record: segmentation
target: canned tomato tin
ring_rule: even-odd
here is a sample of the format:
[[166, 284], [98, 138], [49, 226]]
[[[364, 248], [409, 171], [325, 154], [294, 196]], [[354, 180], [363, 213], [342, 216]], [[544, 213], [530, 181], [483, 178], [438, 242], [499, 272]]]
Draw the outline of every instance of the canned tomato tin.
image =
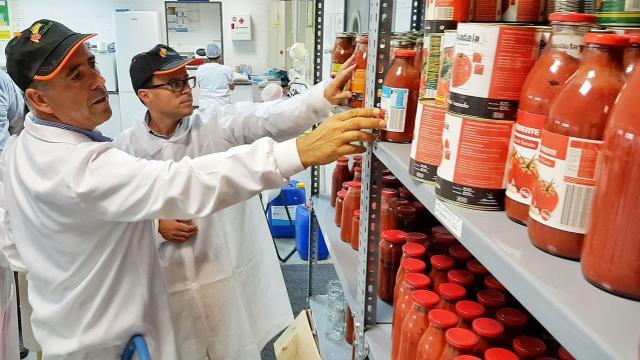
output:
[[447, 20], [425, 20], [424, 25], [424, 35], [433, 34], [443, 34], [447, 30], [456, 30], [457, 26], [457, 21]]
[[545, 5], [547, 0], [506, 0], [502, 2], [502, 21], [507, 22], [541, 22], [545, 20], [546, 10]]
[[519, 26], [461, 23], [458, 28], [450, 85], [449, 110], [455, 113], [489, 119], [502, 120], [515, 120], [522, 86], [530, 70], [537, 58], [540, 44], [541, 32], [540, 28]]
[[444, 20], [469, 21], [470, 3], [471, 0], [426, 0], [426, 12], [425, 16], [426, 20]]
[[442, 47], [442, 41], [445, 34], [428, 34], [430, 35], [425, 35], [423, 53], [423, 61], [421, 71], [420, 91], [419, 94], [420, 99], [435, 99], [438, 82], [438, 75], [440, 68], [440, 63]]
[[471, 0], [470, 20], [480, 22], [490, 22], [501, 21], [502, 15], [502, 0]]
[[596, 6], [597, 10], [596, 14], [599, 24], [625, 26], [636, 25], [640, 25], [640, 1], [634, 0], [598, 0]]
[[502, 210], [504, 206], [504, 200], [506, 180], [506, 171], [508, 160], [510, 140], [514, 121], [491, 120], [459, 115], [448, 112], [445, 116], [445, 120], [442, 137], [443, 147], [443, 156], [437, 170], [436, 185], [436, 193], [439, 198], [469, 208], [484, 210]]
[[420, 181], [434, 183], [437, 169], [442, 157], [442, 134], [447, 105], [432, 100], [430, 101], [420, 101], [416, 113], [416, 122], [414, 130], [414, 139], [411, 146], [409, 171], [412, 176]]
[[437, 77], [437, 83], [436, 100], [443, 102], [447, 102], [449, 97], [451, 76], [453, 67], [454, 55], [457, 33], [455, 30], [445, 32], [442, 42], [442, 50], [440, 56], [440, 65]]

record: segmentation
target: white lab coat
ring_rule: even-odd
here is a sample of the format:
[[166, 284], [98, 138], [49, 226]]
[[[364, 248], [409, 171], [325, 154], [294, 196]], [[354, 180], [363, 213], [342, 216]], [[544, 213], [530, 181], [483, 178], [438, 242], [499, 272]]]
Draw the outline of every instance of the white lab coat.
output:
[[217, 63], [207, 63], [199, 66], [196, 72], [196, 81], [200, 89], [199, 108], [207, 108], [211, 106], [231, 104], [231, 92], [230, 87], [233, 83], [233, 72], [228, 66]]
[[302, 169], [294, 141], [278, 143], [266, 138], [226, 152], [173, 161], [150, 161], [136, 158], [117, 149], [110, 143], [94, 143], [82, 134], [63, 129], [38, 125], [27, 119], [24, 131], [4, 149], [2, 169], [5, 188], [7, 241], [2, 248], [17, 267], [23, 266], [29, 281], [29, 301], [33, 307], [32, 322], [34, 333], [43, 350], [44, 360], [117, 359], [128, 339], [137, 332], [144, 334], [154, 360], [180, 360], [170, 314], [168, 295], [157, 253], [152, 219], [202, 217], [252, 197], [266, 188], [278, 188], [287, 182], [289, 177]]
[[[184, 359], [205, 359], [207, 354], [213, 360], [260, 359], [260, 351], [271, 338], [293, 321], [292, 311], [279, 264], [259, 200], [254, 198], [225, 209], [205, 218], [193, 219], [199, 230], [195, 238], [181, 244], [166, 242], [158, 232], [159, 252], [170, 294], [172, 312], [181, 353]], [[146, 121], [141, 121], [115, 139], [114, 144], [132, 155], [153, 160], [178, 159], [227, 150], [231, 147], [247, 143], [264, 136], [270, 136], [280, 141], [294, 137], [329, 115], [332, 107], [323, 97], [324, 83], [292, 99], [268, 103], [215, 106], [196, 112], [182, 121], [175, 134], [168, 139], [152, 135]]]
[[[13, 272], [9, 267], [9, 263], [4, 255], [0, 252], [0, 359], [15, 360], [20, 358], [18, 331], [17, 300], [16, 289]], [[0, 238], [4, 238], [5, 234], [5, 230], [2, 221], [4, 218], [4, 192], [0, 182]]]

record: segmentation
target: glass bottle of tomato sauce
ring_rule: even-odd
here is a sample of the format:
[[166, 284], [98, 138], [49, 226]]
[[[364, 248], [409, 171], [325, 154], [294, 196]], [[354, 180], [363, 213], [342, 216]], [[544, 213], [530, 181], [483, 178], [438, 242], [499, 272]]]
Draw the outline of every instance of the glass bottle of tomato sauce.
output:
[[435, 255], [430, 258], [431, 270], [429, 275], [432, 280], [432, 284], [433, 288], [437, 290], [439, 285], [448, 281], [447, 276], [448, 271], [452, 269], [455, 264], [454, 260], [450, 257], [445, 255]]
[[360, 209], [356, 209], [353, 213], [353, 215], [351, 227], [351, 237], [350, 241], [352, 249], [357, 250], [359, 250], [360, 225]]
[[455, 327], [458, 322], [458, 317], [451, 311], [440, 309], [434, 309], [429, 312], [428, 316], [429, 322], [429, 326], [420, 339], [417, 348], [416, 360], [438, 360], [446, 345], [445, 332], [449, 329]]
[[332, 207], [335, 207], [335, 204], [337, 196], [337, 192], [341, 190], [343, 183], [352, 180], [352, 175], [350, 171], [349, 172], [348, 163], [349, 159], [346, 157], [341, 157], [337, 159], [336, 166], [332, 174], [332, 184], [330, 202]]
[[398, 355], [395, 359], [400, 360], [411, 360], [416, 359], [418, 344], [421, 338], [425, 332], [430, 322], [428, 315], [434, 305], [433, 302], [434, 298], [431, 292], [423, 290], [418, 290], [413, 292], [413, 305], [410, 311], [403, 320], [400, 332], [399, 350]]
[[474, 301], [468, 300], [463, 300], [456, 303], [455, 310], [456, 313], [459, 317], [459, 321], [456, 327], [470, 329], [472, 328], [472, 324], [474, 320], [483, 316], [485, 312], [484, 306]]
[[544, 51], [531, 70], [524, 83], [520, 98], [517, 119], [515, 127], [510, 160], [510, 169], [505, 201], [505, 212], [510, 219], [522, 224], [526, 224], [534, 185], [537, 179], [537, 170], [535, 160], [540, 141], [540, 135], [553, 100], [563, 85], [575, 72], [580, 64], [581, 54], [584, 47], [584, 35], [595, 23], [596, 19], [595, 15], [572, 13], [552, 13], [549, 17], [551, 24], [552, 30], [550, 39]]
[[464, 300], [467, 294], [465, 288], [459, 285], [452, 283], [441, 283], [437, 288], [438, 293], [442, 299], [438, 305], [437, 308], [451, 311], [455, 311], [455, 304], [459, 301]]
[[640, 65], [640, 34], [636, 33], [637, 34], [626, 34], [630, 41], [630, 46], [625, 50], [624, 59], [625, 72], [628, 79], [631, 75]]
[[415, 50], [397, 50], [395, 60], [386, 75], [383, 82], [380, 106], [384, 112], [387, 124], [386, 128], [380, 131], [380, 139], [384, 141], [403, 143], [412, 142], [419, 91], [420, 74], [413, 65], [416, 54]]
[[379, 247], [378, 289], [378, 295], [382, 301], [393, 303], [396, 276], [399, 268], [402, 255], [402, 247], [405, 242], [406, 233], [399, 230], [387, 230], [382, 232]]
[[429, 310], [437, 305], [440, 299], [436, 293], [427, 290], [428, 277], [423, 274], [412, 273], [414, 274], [407, 274], [402, 285], [402, 291], [397, 303], [393, 306], [392, 337], [392, 358], [397, 358], [400, 348], [400, 340], [402, 332], [402, 327], [404, 320], [413, 307], [413, 294], [417, 291], [422, 290], [425, 292], [424, 296], [427, 297], [427, 307]]
[[331, 77], [335, 77], [339, 70], [341, 65], [343, 64], [353, 55], [355, 46], [355, 36], [353, 33], [341, 32], [336, 35], [336, 40], [331, 55], [331, 72], [330, 70]]
[[354, 54], [354, 61], [355, 67], [350, 84], [350, 89], [352, 93], [352, 97], [349, 101], [349, 105], [354, 108], [360, 108], [364, 107], [366, 88], [366, 74], [368, 50], [368, 36], [362, 35], [358, 37], [357, 45]]
[[334, 221], [336, 225], [336, 226], [340, 227], [341, 226], [342, 216], [342, 211], [344, 200], [347, 194], [347, 190], [341, 190], [337, 192], [335, 211], [335, 217]]
[[472, 355], [478, 342], [478, 336], [471, 331], [466, 329], [457, 328], [453, 328], [446, 331], [445, 336], [447, 344], [443, 352], [440, 357], [440, 360], [446, 360], [453, 359], [460, 355]]
[[479, 337], [475, 351], [479, 354], [484, 354], [486, 350], [495, 346], [499, 346], [504, 337], [504, 326], [499, 322], [490, 318], [478, 318], [473, 321], [472, 325], [472, 329]]
[[353, 213], [355, 210], [359, 209], [360, 205], [361, 189], [361, 183], [355, 181], [350, 184], [349, 189], [343, 203], [340, 234], [342, 241], [349, 243], [351, 242], [352, 219]]
[[[404, 254], [402, 261], [396, 277], [396, 284], [394, 290], [394, 299], [393, 303], [396, 304], [396, 300], [398, 299], [400, 290], [402, 286], [405, 276], [410, 273], [417, 273], [424, 274], [426, 269], [426, 265], [424, 261], [416, 258], [404, 258]], [[431, 284], [431, 280], [429, 278], [429, 285]]]
[[398, 194], [396, 190], [388, 188], [382, 188], [382, 201], [380, 217], [380, 232], [387, 230], [397, 229], [398, 226], [396, 212], [395, 208], [394, 203], [397, 198]]
[[635, 71], [620, 94], [609, 118], [600, 155], [596, 178], [596, 186], [589, 229], [586, 235], [582, 253], [581, 264], [583, 274], [588, 281], [603, 289], [621, 296], [640, 300], [640, 235], [636, 228], [640, 217], [640, 209], [637, 204], [640, 197], [640, 108], [637, 101], [640, 93], [640, 71]]
[[599, 150], [602, 145], [603, 135], [608, 116], [614, 102], [625, 82], [625, 75], [623, 67], [623, 52], [629, 41], [627, 37], [615, 34], [587, 33], [585, 37], [586, 48], [583, 54], [583, 61], [573, 77], [569, 80], [558, 94], [550, 110], [542, 133], [540, 148], [536, 162], [538, 173], [538, 180], [534, 189], [529, 215], [528, 233], [533, 245], [545, 251], [558, 256], [571, 259], [579, 259], [583, 240], [588, 223], [595, 182], [595, 172]]

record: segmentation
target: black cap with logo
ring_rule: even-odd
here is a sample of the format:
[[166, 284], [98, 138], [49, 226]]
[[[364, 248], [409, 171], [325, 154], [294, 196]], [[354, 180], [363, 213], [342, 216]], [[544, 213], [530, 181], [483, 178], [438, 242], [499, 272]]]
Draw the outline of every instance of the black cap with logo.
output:
[[185, 59], [181, 56], [173, 49], [165, 45], [159, 44], [152, 49], [146, 52], [136, 55], [132, 60], [130, 67], [130, 74], [133, 88], [136, 92], [143, 87], [148, 80], [154, 75], [158, 75], [170, 73], [179, 69], [195, 61], [194, 59]]
[[33, 80], [47, 81], [56, 76], [72, 55], [84, 42], [97, 34], [83, 34], [74, 32], [62, 24], [52, 20], [42, 19], [35, 22], [27, 29], [17, 34], [8, 44], [5, 49], [7, 61], [7, 72], [22, 91], [26, 90]]

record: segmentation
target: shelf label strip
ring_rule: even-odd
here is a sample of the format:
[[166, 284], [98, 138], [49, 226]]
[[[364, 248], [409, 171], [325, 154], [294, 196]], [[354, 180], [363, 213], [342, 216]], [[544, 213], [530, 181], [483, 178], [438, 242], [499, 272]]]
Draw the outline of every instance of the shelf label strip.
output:
[[436, 199], [435, 204], [435, 216], [459, 239], [460, 239], [462, 235], [462, 231], [463, 221], [449, 210], [440, 200]]

